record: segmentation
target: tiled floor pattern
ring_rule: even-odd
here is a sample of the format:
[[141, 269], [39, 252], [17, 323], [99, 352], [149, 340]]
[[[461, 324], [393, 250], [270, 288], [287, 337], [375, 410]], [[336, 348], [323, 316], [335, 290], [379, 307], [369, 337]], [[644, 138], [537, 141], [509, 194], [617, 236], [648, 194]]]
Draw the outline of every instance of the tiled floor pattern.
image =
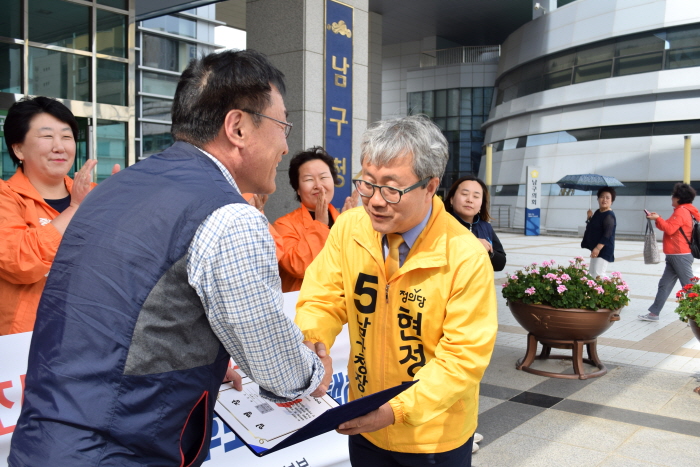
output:
[[[497, 346], [491, 363], [482, 382], [478, 432], [485, 436], [479, 452], [473, 456], [472, 465], [476, 467], [523, 467], [596, 466], [603, 467], [666, 466], [670, 467], [697, 466], [700, 458], [700, 397], [692, 391], [700, 383], [694, 377], [678, 372], [627, 366], [609, 366], [607, 375], [587, 380], [568, 380], [542, 377], [515, 370], [514, 363], [521, 355], [517, 349]], [[566, 365], [560, 361], [539, 361], [539, 367], [551, 371], [566, 371]]]

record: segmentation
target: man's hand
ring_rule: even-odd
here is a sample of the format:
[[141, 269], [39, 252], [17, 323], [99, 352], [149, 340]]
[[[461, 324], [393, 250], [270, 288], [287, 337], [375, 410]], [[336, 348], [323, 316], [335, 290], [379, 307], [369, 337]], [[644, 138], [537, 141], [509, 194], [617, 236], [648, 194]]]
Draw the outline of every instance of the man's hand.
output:
[[592, 210], [590, 209], [588, 210], [587, 211], [587, 219], [590, 220], [593, 214]]
[[242, 378], [233, 368], [229, 367], [226, 372], [223, 382], [231, 382], [234, 388], [238, 391], [242, 391]]
[[393, 424], [395, 420], [392, 408], [388, 402], [375, 410], [363, 416], [350, 420], [339, 425], [336, 431], [341, 434], [348, 435], [352, 435], [376, 431]]
[[325, 372], [324, 377], [318, 387], [310, 395], [313, 397], [321, 397], [325, 395], [328, 390], [332, 379], [333, 371], [331, 358], [327, 353], [325, 344], [318, 342], [315, 345], [309, 341], [304, 341], [305, 345], [316, 353], [320, 359], [324, 367]]
[[120, 164], [114, 164], [113, 169], [112, 167], [111, 175], [115, 175], [117, 173], [121, 170], [121, 168]]

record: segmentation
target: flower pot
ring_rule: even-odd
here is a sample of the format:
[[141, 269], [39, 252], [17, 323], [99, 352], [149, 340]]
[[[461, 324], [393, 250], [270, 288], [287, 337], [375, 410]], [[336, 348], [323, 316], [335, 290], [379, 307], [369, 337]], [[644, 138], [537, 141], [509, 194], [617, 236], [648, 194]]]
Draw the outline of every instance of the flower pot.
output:
[[[508, 306], [516, 319], [528, 332], [526, 356], [516, 362], [516, 369], [543, 376], [570, 379], [585, 379], [601, 376], [607, 373], [607, 369], [597, 356], [597, 337], [610, 327], [614, 321], [619, 321], [619, 310], [600, 310], [596, 311], [577, 309], [559, 309], [544, 305], [525, 304], [520, 302], [508, 302]], [[549, 358], [571, 360], [574, 374], [550, 372], [529, 367], [537, 359], [547, 359]], [[572, 355], [550, 355], [551, 348], [568, 349], [572, 350]], [[597, 367], [597, 371], [585, 373], [584, 363]], [[542, 345], [542, 351], [539, 357], [535, 357], [539, 341]], [[583, 346], [585, 345], [589, 358], [583, 358]]]
[[689, 319], [689, 323], [692, 331], [698, 341], [700, 341], [700, 327], [695, 320]]
[[596, 338], [608, 329], [615, 321], [619, 321], [619, 310], [602, 309], [597, 311], [578, 309], [558, 309], [545, 305], [525, 304], [521, 302], [507, 302], [511, 312], [522, 327], [537, 337], [560, 340], [590, 340]]

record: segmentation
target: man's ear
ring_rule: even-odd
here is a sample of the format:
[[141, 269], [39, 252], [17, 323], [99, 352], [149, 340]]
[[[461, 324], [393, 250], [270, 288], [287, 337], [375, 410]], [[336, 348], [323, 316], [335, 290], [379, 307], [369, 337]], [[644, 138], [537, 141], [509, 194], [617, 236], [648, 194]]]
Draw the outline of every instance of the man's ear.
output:
[[427, 197], [431, 198], [434, 196], [439, 186], [440, 179], [438, 177], [433, 177], [428, 183], [427, 185], [427, 189], [429, 196]]
[[236, 147], [240, 149], [244, 147], [248, 134], [248, 130], [245, 124], [245, 120], [243, 117], [243, 112], [237, 109], [233, 109], [227, 113], [224, 122], [224, 132], [229, 142]]

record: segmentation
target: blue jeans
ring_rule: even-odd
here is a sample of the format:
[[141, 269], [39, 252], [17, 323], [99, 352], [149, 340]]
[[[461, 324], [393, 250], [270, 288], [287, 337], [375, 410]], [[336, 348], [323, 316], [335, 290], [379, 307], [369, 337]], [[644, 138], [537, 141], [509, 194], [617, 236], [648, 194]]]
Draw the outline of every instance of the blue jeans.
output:
[[451, 467], [471, 467], [473, 437], [460, 447], [450, 451], [439, 453], [427, 454], [405, 453], [385, 450], [374, 445], [361, 435], [351, 435], [349, 439], [349, 446], [350, 462], [353, 467], [419, 467], [428, 466]]
[[693, 276], [692, 264], [694, 259], [690, 252], [688, 254], [670, 255], [666, 255], [665, 259], [666, 263], [664, 271], [658, 285], [658, 289], [655, 300], [648, 311], [655, 315], [659, 314], [669, 296], [673, 290], [677, 280], [681, 280], [679, 289], [688, 284]]

